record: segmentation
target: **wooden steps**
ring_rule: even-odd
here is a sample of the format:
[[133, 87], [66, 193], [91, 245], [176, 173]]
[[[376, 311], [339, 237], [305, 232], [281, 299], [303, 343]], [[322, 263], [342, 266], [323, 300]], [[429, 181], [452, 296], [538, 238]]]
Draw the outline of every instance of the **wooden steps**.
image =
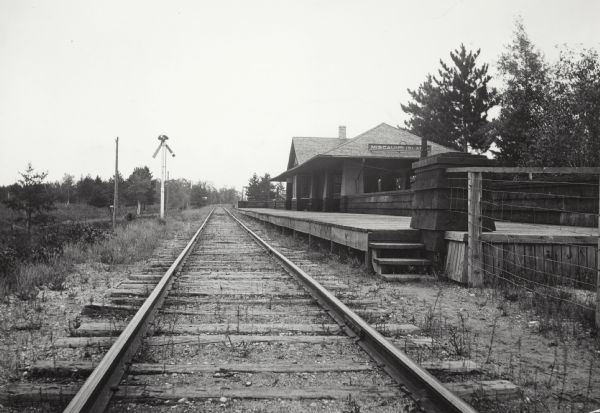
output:
[[398, 242], [369, 242], [369, 248], [381, 250], [384, 249], [398, 250], [419, 249], [424, 248], [424, 244], [420, 243]]
[[[375, 272], [385, 281], [398, 282], [411, 282], [420, 281], [426, 278], [431, 279], [433, 278], [427, 275], [432, 264], [430, 260], [422, 257], [424, 254], [424, 244], [418, 241], [419, 231], [415, 231], [405, 234], [400, 238], [395, 239], [390, 236], [379, 239], [373, 240], [369, 242], [369, 255], [371, 258], [371, 264]], [[407, 234], [413, 238], [407, 241]]]
[[377, 263], [381, 265], [402, 266], [429, 266], [433, 263], [428, 259], [414, 258], [381, 258], [377, 257], [377, 258], [372, 259]]
[[424, 274], [387, 274], [379, 274], [380, 278], [386, 281], [393, 282], [405, 282], [403, 283], [412, 282], [418, 282], [427, 280], [428, 281], [434, 281], [437, 279], [433, 276]]

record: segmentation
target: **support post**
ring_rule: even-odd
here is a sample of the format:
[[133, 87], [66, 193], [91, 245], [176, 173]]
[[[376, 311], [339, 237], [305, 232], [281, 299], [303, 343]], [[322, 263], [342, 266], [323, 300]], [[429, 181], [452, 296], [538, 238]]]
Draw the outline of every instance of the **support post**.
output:
[[474, 287], [479, 287], [483, 285], [482, 261], [483, 259], [481, 239], [482, 229], [481, 204], [482, 184], [482, 172], [469, 172], [468, 175], [468, 285]]
[[597, 328], [600, 329], [600, 176], [598, 177], [599, 183], [598, 182], [599, 190], [599, 197], [598, 208], [599, 206], [598, 215], [598, 232], [599, 232], [598, 236], [597, 261], [597, 267], [598, 271], [597, 276], [597, 283], [596, 302], [595, 323]]
[[162, 155], [161, 153], [162, 158], [161, 175], [161, 188], [160, 192], [161, 198], [160, 203], [161, 201], [160, 208], [160, 218], [164, 220], [165, 214], [165, 190], [166, 168], [166, 149], [163, 144], [162, 151]]
[[118, 170], [118, 146], [119, 138], [117, 137], [115, 141], [116, 145], [115, 160], [115, 165], [114, 188], [113, 211], [112, 224], [113, 232], [116, 228], [116, 224], [118, 205], [118, 175], [119, 177]]

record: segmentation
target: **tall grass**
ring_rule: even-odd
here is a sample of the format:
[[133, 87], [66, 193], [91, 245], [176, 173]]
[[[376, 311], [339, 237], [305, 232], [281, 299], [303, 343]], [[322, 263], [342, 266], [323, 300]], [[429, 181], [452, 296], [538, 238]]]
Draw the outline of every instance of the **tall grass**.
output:
[[151, 257], [156, 247], [166, 238], [177, 231], [185, 230], [196, 225], [197, 220], [203, 216], [204, 210], [193, 210], [186, 212], [172, 215], [167, 222], [156, 220], [135, 220], [117, 228], [108, 238], [92, 243], [80, 241], [65, 244], [61, 255], [57, 255], [42, 263], [32, 263], [20, 262], [14, 269], [10, 277], [0, 277], [0, 301], [11, 295], [25, 300], [35, 298], [40, 288], [48, 288], [56, 290], [64, 289], [68, 274], [74, 270], [75, 264], [90, 263], [101, 263], [111, 265], [131, 264]]
[[154, 250], [158, 245], [162, 239], [164, 239], [172, 228], [173, 224], [162, 224], [158, 221], [154, 220], [146, 220], [142, 221], [136, 221], [126, 226], [117, 228], [115, 232], [107, 239], [90, 245], [83, 242], [72, 243], [65, 246], [63, 253], [63, 258], [73, 263], [98, 262], [111, 265], [118, 264], [127, 264], [145, 259], [151, 256]]

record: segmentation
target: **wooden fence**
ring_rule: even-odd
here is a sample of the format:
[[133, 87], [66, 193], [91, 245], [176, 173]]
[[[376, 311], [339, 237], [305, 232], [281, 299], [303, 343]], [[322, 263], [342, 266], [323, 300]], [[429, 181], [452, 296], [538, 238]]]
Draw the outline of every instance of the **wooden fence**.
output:
[[244, 200], [246, 201], [238, 200], [237, 203], [237, 208], [268, 208], [281, 209], [285, 209], [285, 200], [281, 199], [274, 200]]
[[598, 227], [598, 187], [588, 185], [584, 183], [595, 183], [595, 177], [591, 176], [575, 180], [570, 177], [564, 177], [557, 182], [556, 178], [551, 178], [546, 181], [530, 182], [527, 178], [516, 181], [499, 176], [491, 176], [484, 189], [489, 196], [491, 203], [484, 203], [483, 207], [486, 214], [495, 219], [529, 223], [594, 227]]
[[[567, 282], [576, 288], [591, 289], [596, 291], [595, 313], [596, 324], [600, 329], [600, 225], [597, 220], [600, 213], [600, 183], [598, 179], [600, 168], [514, 168], [492, 167], [468, 167], [464, 168], [447, 168], [448, 173], [468, 173], [468, 230], [466, 243], [454, 234], [446, 234], [449, 244], [447, 266], [447, 270], [454, 277], [460, 278], [472, 286], [483, 286], [484, 276], [502, 278], [512, 282], [520, 280], [522, 286], [538, 285], [550, 288]], [[581, 232], [586, 235], [576, 235], [576, 228], [566, 228], [565, 234], [556, 235], [540, 229], [539, 233], [525, 234], [513, 233], [509, 235], [500, 233], [482, 233], [482, 222], [486, 208], [482, 208], [483, 174], [538, 174], [591, 175], [595, 177], [596, 191], [586, 191], [585, 199], [595, 197], [595, 206], [583, 204], [587, 211], [573, 210], [571, 204], [555, 205], [551, 208], [537, 204], [521, 205], [522, 209], [528, 208], [533, 211], [548, 211], [583, 216], [584, 223], [595, 222], [599, 231], [593, 235], [589, 230]], [[467, 267], [455, 265], [460, 257]], [[554, 196], [559, 202], [563, 202], [564, 198]], [[560, 296], [561, 290], [557, 288], [557, 295]], [[504, 191], [510, 193], [523, 191]]]
[[352, 195], [342, 197], [342, 211], [350, 213], [360, 213], [384, 215], [411, 216], [412, 212], [412, 206], [413, 192], [409, 190], [399, 190], [397, 191], [392, 191]]

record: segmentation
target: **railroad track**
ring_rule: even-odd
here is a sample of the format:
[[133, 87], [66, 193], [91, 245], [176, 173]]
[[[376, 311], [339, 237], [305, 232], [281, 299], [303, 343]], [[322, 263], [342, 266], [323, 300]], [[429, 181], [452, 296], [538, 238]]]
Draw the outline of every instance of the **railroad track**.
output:
[[[111, 293], [111, 304], [86, 306], [82, 319], [71, 337], [56, 343], [58, 347], [70, 349], [86, 359], [77, 361], [46, 360], [37, 363], [30, 368], [35, 381], [13, 384], [2, 392], [1, 402], [15, 406], [36, 405], [48, 410], [61, 410], [66, 406], [66, 412], [171, 410], [192, 411], [395, 411], [467, 412], [473, 410], [412, 361], [348, 307], [367, 308], [366, 300], [346, 295], [346, 286], [333, 277], [320, 279], [320, 284], [266, 243], [223, 208], [218, 208], [210, 214], [174, 263], [167, 266], [165, 258], [157, 260], [154, 268], [167, 271], [162, 275], [149, 273], [131, 276], [129, 280]], [[382, 333], [389, 336], [400, 336], [413, 331], [414, 325], [386, 324]], [[344, 305], [330, 291], [343, 299]]]

